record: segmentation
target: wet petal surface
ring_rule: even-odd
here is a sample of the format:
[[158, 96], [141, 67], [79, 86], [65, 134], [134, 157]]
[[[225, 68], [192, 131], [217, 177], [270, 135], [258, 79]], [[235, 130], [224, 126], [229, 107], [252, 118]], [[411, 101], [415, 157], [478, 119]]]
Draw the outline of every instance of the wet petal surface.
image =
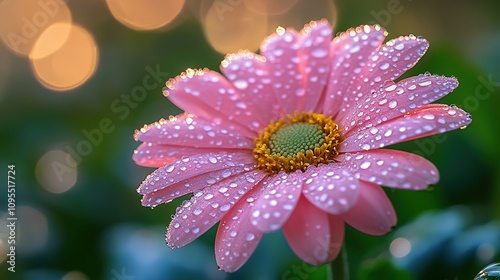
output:
[[327, 165], [319, 165], [318, 167], [310, 166], [304, 173], [304, 188], [303, 193], [305, 197], [317, 207], [328, 213], [337, 215], [347, 211], [356, 203], [359, 191], [358, 180], [344, 168], [341, 168], [333, 164]]

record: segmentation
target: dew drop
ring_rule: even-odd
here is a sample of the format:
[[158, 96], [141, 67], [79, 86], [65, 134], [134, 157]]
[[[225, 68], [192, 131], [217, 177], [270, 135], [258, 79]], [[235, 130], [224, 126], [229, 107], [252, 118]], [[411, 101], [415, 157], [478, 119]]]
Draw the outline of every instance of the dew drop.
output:
[[421, 117], [428, 120], [432, 120], [436, 117], [434, 115], [430, 114], [426, 114]]
[[361, 169], [365, 169], [370, 168], [368, 167], [372, 164], [370, 163], [372, 162], [367, 161], [363, 162], [360, 166]]
[[370, 150], [370, 145], [365, 143], [366, 144], [364, 144], [360, 147], [364, 150]]
[[385, 89], [386, 92], [390, 92], [395, 90], [397, 86], [394, 84], [386, 88]]
[[389, 108], [393, 108], [392, 109], [396, 107], [397, 105], [397, 101], [393, 100], [394, 101], [390, 101], [389, 104]]
[[389, 63], [385, 62], [387, 63], [385, 63], [381, 65], [380, 65], [379, 69], [380, 67], [380, 70], [387, 70], [389, 67], [390, 66]]
[[428, 81], [424, 81], [419, 83], [420, 86], [426, 86], [431, 85], [432, 82], [429, 80]]
[[327, 54], [327, 50], [326, 50], [322, 48], [318, 48], [314, 50], [311, 54], [313, 57], [320, 58], [325, 57]]
[[221, 187], [220, 189], [219, 187], [219, 192], [222, 193], [223, 193], [227, 192], [228, 188], [226, 187]]
[[225, 170], [224, 172], [223, 170], [222, 177], [225, 178], [226, 178], [230, 176], [231, 175], [231, 171], [227, 170]]
[[245, 240], [247, 241], [251, 241], [255, 238], [255, 234], [254, 234], [250, 232], [246, 234]]
[[243, 80], [238, 80], [234, 82], [234, 86], [239, 89], [243, 89], [242, 90], [247, 88], [248, 86], [248, 85], [247, 81]]
[[355, 45], [357, 46], [354, 46], [351, 48], [349, 50], [350, 53], [355, 53], [359, 51], [360, 50], [360, 46], [359, 45]]
[[305, 90], [302, 88], [298, 88], [295, 92], [296, 95], [299, 96], [304, 96], [305, 94]]

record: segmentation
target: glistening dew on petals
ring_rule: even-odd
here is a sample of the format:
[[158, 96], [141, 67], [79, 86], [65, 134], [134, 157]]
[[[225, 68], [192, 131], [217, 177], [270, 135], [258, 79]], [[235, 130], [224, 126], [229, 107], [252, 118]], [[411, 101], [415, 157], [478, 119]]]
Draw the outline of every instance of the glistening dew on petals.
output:
[[382, 44], [388, 33], [379, 25], [352, 28], [332, 39], [333, 29], [325, 19], [307, 24], [301, 32], [280, 27], [262, 43], [259, 55], [246, 50], [227, 55], [221, 65], [222, 74], [208, 69], [189, 69], [166, 83], [163, 94], [186, 113], [145, 126], [134, 133], [134, 140], [144, 142], [134, 151], [133, 160], [140, 165], [159, 168], [144, 180], [138, 189], [144, 206], [153, 207], [193, 193], [176, 211], [166, 235], [166, 242], [173, 247], [180, 247], [194, 240], [219, 221], [215, 242], [215, 258], [220, 269], [231, 272], [240, 268], [252, 254], [264, 233], [282, 229], [290, 247], [299, 258], [313, 265], [320, 265], [336, 258], [344, 238], [345, 224], [370, 235], [386, 234], [396, 225], [396, 212], [381, 186], [411, 190], [423, 190], [439, 181], [439, 172], [431, 162], [417, 155], [384, 148], [390, 145], [466, 127], [471, 121], [470, 115], [458, 107], [431, 103], [453, 91], [459, 84], [455, 78], [426, 74], [394, 81], [415, 65], [430, 46], [425, 39], [411, 35], [398, 37]]

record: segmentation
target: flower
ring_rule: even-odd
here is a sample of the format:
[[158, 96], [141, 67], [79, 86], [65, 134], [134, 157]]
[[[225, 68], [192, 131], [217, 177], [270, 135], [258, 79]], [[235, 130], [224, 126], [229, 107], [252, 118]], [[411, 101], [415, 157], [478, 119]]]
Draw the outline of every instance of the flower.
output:
[[467, 126], [471, 121], [470, 115], [455, 106], [429, 104], [454, 90], [459, 85], [455, 78], [426, 74], [394, 81], [418, 61], [428, 48], [427, 40], [412, 35], [399, 37], [382, 44], [387, 33], [382, 27], [365, 25], [345, 32], [332, 39], [332, 28], [326, 20], [310, 22], [301, 32], [280, 27], [262, 43], [260, 55], [246, 51], [227, 55], [221, 65], [222, 75], [215, 71], [190, 69], [168, 82], [163, 94], [186, 113], [145, 126], [135, 133], [135, 139], [143, 142], [134, 153], [133, 158], [137, 164], [159, 168], [144, 180], [138, 189], [144, 206], [153, 207], [187, 194], [194, 193], [176, 211], [165, 235], [169, 247], [176, 248], [188, 244], [220, 221], [215, 239], [215, 256], [220, 269], [230, 272], [239, 269], [251, 255], [264, 234], [281, 228], [291, 248], [299, 258], [315, 266], [334, 260], [343, 244], [345, 223], [367, 234], [380, 235], [388, 232], [397, 224], [393, 206], [380, 186], [421, 191], [439, 180], [438, 172], [433, 164], [418, 155], [382, 147]]

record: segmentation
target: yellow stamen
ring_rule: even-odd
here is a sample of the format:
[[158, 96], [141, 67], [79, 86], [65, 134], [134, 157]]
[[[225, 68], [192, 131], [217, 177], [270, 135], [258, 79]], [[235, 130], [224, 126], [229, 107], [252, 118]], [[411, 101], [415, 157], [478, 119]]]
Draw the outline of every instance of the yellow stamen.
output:
[[305, 171], [308, 166], [312, 165], [316, 166], [321, 163], [330, 163], [338, 153], [337, 147], [340, 142], [340, 133], [341, 131], [331, 117], [326, 118], [323, 114], [309, 113], [304, 113], [298, 114], [297, 112], [293, 115], [288, 115], [286, 120], [282, 118], [276, 122], [272, 121], [258, 137], [254, 141], [256, 146], [253, 150], [253, 154], [257, 161], [257, 168], [273, 174], [283, 171], [289, 173], [298, 170]]

